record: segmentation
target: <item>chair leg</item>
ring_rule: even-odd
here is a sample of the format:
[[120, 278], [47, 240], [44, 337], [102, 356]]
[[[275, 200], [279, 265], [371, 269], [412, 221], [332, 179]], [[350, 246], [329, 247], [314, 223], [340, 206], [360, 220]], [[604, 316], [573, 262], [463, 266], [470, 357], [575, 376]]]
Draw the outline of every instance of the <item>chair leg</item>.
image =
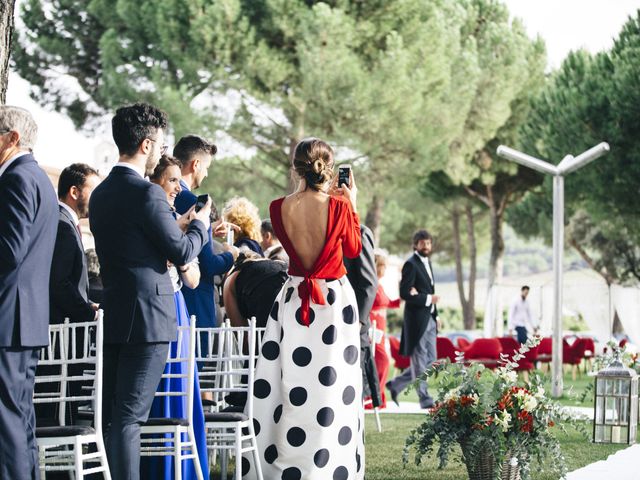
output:
[[174, 476], [175, 480], [182, 480], [182, 441], [181, 434], [178, 427], [176, 427], [173, 433], [174, 437]]
[[572, 367], [572, 380], [575, 381], [576, 381], [577, 373], [578, 367], [577, 369], [577, 364], [574, 364]]
[[39, 462], [40, 476], [41, 480], [46, 480], [46, 474], [45, 453], [45, 449], [43, 448], [39, 448]]
[[74, 462], [75, 466], [74, 471], [76, 480], [83, 480], [84, 476], [82, 472], [83, 468], [82, 451], [82, 444], [77, 436], [76, 436], [74, 440]]
[[113, 480], [110, 473], [110, 469], [106, 455], [106, 451], [103, 438], [101, 435], [98, 435], [97, 441], [96, 443], [98, 451], [100, 454], [100, 461], [101, 465], [104, 469], [103, 476], [104, 480]]
[[235, 429], [235, 480], [242, 480], [242, 430], [239, 424]]
[[378, 407], [374, 407], [374, 413], [376, 422], [377, 430], [380, 434], [382, 431], [379, 409]]
[[189, 442], [191, 446], [191, 450], [194, 456], [193, 462], [196, 473], [197, 480], [204, 480], [199, 456], [196, 444], [194, 431], [192, 426], [190, 424], [188, 431]]

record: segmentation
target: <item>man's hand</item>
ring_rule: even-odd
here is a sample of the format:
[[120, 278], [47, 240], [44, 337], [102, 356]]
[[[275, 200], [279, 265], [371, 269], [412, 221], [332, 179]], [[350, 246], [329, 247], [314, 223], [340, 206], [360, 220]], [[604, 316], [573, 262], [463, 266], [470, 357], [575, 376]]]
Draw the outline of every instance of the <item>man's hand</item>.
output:
[[437, 329], [439, 332], [442, 329], [443, 325], [442, 321], [438, 318], [436, 319]]
[[416, 288], [415, 287], [411, 287], [409, 294], [410, 296], [414, 296], [418, 295], [418, 292]]
[[431, 303], [433, 304], [437, 304], [439, 302], [440, 296], [434, 294], [434, 295], [431, 296]]
[[91, 309], [97, 312], [98, 311], [100, 307], [99, 308], [99, 304], [94, 303], [90, 303], [90, 305]]
[[241, 231], [240, 227], [230, 222], [226, 222], [221, 219], [212, 224], [212, 232], [213, 236], [218, 237], [225, 238], [229, 228], [233, 229], [237, 233]]

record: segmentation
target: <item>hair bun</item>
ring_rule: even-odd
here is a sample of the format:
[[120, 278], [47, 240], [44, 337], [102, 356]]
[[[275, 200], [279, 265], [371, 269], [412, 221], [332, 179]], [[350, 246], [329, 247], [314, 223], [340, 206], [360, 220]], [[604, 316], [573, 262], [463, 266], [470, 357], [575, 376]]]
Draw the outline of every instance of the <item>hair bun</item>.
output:
[[317, 175], [321, 175], [325, 169], [325, 165], [323, 161], [319, 159], [317, 159], [313, 162], [312, 166], [313, 172], [317, 174]]

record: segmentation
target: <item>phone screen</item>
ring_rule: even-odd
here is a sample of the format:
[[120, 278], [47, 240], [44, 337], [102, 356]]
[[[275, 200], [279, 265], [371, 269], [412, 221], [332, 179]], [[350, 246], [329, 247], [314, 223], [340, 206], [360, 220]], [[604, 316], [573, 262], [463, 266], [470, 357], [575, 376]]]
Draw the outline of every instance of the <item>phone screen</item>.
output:
[[341, 166], [340, 168], [339, 166], [338, 179], [338, 187], [341, 187], [344, 183], [348, 187], [350, 187], [350, 175], [351, 167], [349, 166]]
[[197, 212], [203, 208], [206, 204], [208, 202], [209, 196], [208, 194], [198, 195], [195, 208], [195, 212]]

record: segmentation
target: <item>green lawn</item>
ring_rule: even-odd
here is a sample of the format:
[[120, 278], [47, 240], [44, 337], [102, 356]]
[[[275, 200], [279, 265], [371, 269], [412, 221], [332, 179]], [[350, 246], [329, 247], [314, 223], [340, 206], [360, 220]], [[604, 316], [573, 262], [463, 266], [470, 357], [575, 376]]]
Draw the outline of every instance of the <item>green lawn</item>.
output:
[[[383, 432], [377, 433], [373, 415], [366, 415], [366, 480], [422, 480], [430, 478], [441, 480], [462, 480], [467, 478], [466, 468], [459, 462], [451, 462], [444, 470], [438, 470], [435, 458], [423, 459], [423, 465], [417, 466], [413, 463], [404, 467], [402, 461], [402, 452], [405, 438], [410, 430], [421, 422], [421, 415], [386, 414], [381, 416]], [[609, 445], [593, 444], [572, 428], [566, 435], [557, 430], [569, 471], [606, 458], [613, 453], [627, 445]], [[553, 475], [544, 472], [544, 466], [538, 466], [534, 464], [531, 471], [537, 472], [532, 476], [532, 480], [557, 480]]]

